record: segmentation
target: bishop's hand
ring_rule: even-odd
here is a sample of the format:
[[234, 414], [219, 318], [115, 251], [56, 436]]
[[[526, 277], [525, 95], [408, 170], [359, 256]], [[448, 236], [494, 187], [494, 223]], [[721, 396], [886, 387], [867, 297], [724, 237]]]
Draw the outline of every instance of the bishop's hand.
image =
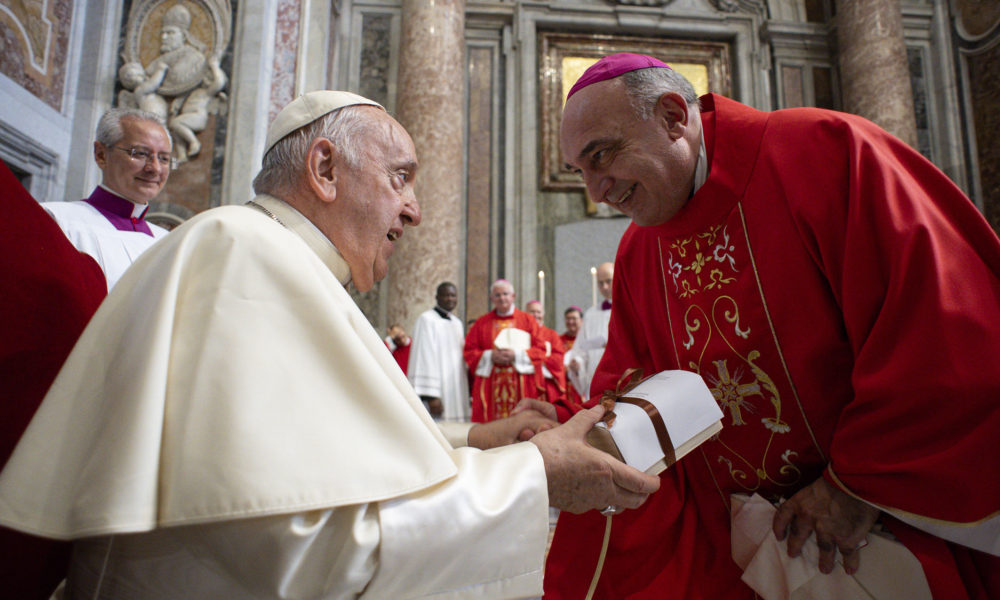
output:
[[821, 477], [797, 493], [778, 507], [772, 523], [774, 534], [780, 542], [788, 534], [788, 556], [793, 557], [799, 556], [803, 546], [811, 534], [815, 532], [820, 553], [818, 566], [822, 573], [830, 574], [833, 570], [838, 549], [842, 555], [844, 569], [849, 574], [855, 574], [861, 561], [858, 550], [879, 515], [879, 510], [841, 491]]

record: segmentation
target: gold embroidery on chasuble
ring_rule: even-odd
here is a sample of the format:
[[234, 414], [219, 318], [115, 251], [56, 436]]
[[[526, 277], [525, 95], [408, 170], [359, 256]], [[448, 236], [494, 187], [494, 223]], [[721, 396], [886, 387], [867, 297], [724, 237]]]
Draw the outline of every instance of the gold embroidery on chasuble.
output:
[[[494, 365], [490, 377], [490, 387], [493, 406], [492, 419], [499, 419], [507, 417], [520, 400], [521, 395], [520, 390], [521, 375], [511, 366], [502, 366]], [[514, 327], [514, 319], [493, 319], [493, 339], [495, 340], [501, 331], [508, 328]]]
[[795, 449], [812, 443], [798, 412], [782, 402], [794, 394], [767, 311], [741, 213], [738, 205], [723, 222], [689, 237], [657, 239], [672, 344], [678, 367], [701, 374], [724, 413], [723, 430], [700, 448], [719, 489], [726, 492], [757, 491], [772, 497], [801, 484], [802, 474]]

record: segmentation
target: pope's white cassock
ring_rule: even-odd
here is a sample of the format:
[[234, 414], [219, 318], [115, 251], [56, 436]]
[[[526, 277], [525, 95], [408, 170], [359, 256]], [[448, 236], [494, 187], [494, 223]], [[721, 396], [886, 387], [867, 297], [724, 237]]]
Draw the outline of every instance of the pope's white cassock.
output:
[[[217, 208], [197, 216], [145, 253], [106, 299], [86, 329], [0, 477], [0, 523], [29, 533], [77, 541], [68, 585], [73, 597], [100, 598], [506, 598], [540, 595], [547, 530], [547, 490], [542, 457], [533, 444], [523, 443], [491, 451], [453, 447], [432, 421], [385, 346], [344, 289], [350, 269], [327, 238], [295, 210], [275, 198], [256, 199], [285, 225], [246, 205]], [[462, 440], [469, 427], [456, 426]]]
[[572, 362], [576, 362], [579, 367], [575, 374], [567, 367], [567, 376], [585, 402], [594, 394], [600, 394], [600, 390], [590, 390], [591, 381], [604, 352], [607, 343], [611, 309], [605, 309], [599, 304], [590, 307], [584, 312], [582, 325], [572, 349], [565, 354], [564, 363], [569, 367]]
[[418, 395], [440, 398], [444, 409], [442, 420], [464, 422], [469, 420], [470, 408], [467, 373], [463, 355], [465, 336], [464, 328], [460, 319], [439, 307], [434, 307], [421, 314], [416, 321], [412, 336], [412, 343], [407, 372], [407, 376]]

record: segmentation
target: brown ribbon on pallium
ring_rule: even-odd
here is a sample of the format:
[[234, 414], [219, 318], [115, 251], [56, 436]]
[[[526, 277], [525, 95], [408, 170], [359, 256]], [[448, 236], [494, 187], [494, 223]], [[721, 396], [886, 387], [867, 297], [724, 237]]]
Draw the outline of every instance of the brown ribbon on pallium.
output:
[[647, 414], [653, 426], [665, 458], [665, 463], [668, 467], [676, 462], [675, 449], [663, 420], [655, 405], [644, 399], [627, 397], [625, 395], [645, 380], [642, 370], [637, 368], [630, 368], [623, 373], [617, 383], [615, 391], [607, 390], [602, 394], [601, 405], [605, 407], [606, 412], [602, 419], [610, 428], [616, 417], [613, 410], [617, 402], [629, 404], [642, 408]]

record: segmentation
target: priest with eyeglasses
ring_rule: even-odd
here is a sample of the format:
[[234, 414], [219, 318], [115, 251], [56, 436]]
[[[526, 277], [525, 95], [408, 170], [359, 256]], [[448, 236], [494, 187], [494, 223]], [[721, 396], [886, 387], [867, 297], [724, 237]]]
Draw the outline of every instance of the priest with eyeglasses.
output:
[[94, 146], [94, 159], [103, 173], [101, 182], [87, 199], [65, 202], [48, 202], [41, 205], [56, 221], [73, 245], [96, 260], [105, 274], [109, 291], [127, 269], [153, 242], [169, 233], [166, 229], [144, 220], [150, 203], [162, 190], [169, 176], [172, 164], [172, 143], [162, 119], [157, 115], [135, 109], [112, 108], [99, 119]]

